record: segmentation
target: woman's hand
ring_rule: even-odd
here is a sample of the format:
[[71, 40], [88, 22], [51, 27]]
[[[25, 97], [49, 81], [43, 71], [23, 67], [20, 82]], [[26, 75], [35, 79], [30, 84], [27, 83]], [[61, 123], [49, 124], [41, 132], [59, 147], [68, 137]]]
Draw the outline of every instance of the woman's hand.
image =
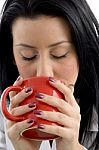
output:
[[[38, 150], [40, 146], [40, 144], [41, 142], [32, 141], [24, 138], [25, 137], [20, 136], [20, 133], [24, 130], [30, 126], [35, 122], [30, 118], [30, 119], [20, 122], [15, 122], [7, 120], [6, 126], [7, 130], [8, 137], [9, 137], [15, 149], [16, 150]], [[18, 93], [18, 94], [14, 91], [15, 92], [10, 92], [9, 96], [10, 98], [10, 104], [9, 109], [10, 113], [16, 116], [24, 114], [35, 109], [36, 107], [35, 103], [31, 103], [27, 105], [23, 106], [19, 106], [20, 101], [21, 102], [27, 97], [32, 94], [33, 90], [29, 87], [30, 88], [27, 88]], [[20, 77], [15, 81], [14, 85], [19, 86], [17, 85], [21, 85], [23, 81], [22, 77]]]
[[44, 132], [50, 133], [53, 134], [58, 135], [60, 138], [56, 140], [56, 142], [57, 150], [83, 150], [83, 148], [79, 143], [78, 141], [80, 124], [81, 117], [80, 113], [80, 109], [73, 95], [74, 87], [70, 85], [66, 85], [63, 83], [57, 80], [53, 80], [52, 78], [48, 78], [50, 79], [50, 84], [60, 91], [64, 96], [64, 100], [56, 97], [46, 95], [42, 93], [38, 93], [36, 96], [37, 100], [40, 101], [41, 101], [55, 107], [60, 111], [58, 112], [41, 111], [36, 111], [36, 113], [35, 113], [37, 117], [43, 118], [50, 121], [55, 122], [60, 124], [60, 126], [42, 125], [44, 124], [39, 125], [38, 128], [40, 130]]

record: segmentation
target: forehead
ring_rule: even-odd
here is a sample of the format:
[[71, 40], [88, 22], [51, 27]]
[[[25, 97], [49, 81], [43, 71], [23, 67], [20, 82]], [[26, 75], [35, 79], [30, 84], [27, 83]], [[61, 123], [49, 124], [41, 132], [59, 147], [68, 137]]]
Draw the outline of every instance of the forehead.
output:
[[70, 26], [67, 20], [64, 20], [64, 19], [60, 17], [56, 17], [50, 16], [41, 15], [34, 18], [22, 17], [15, 18], [17, 19], [13, 22], [12, 27], [13, 30], [16, 26], [17, 27], [21, 28], [21, 26], [26, 27], [26, 26], [30, 28], [31, 26], [33, 30], [33, 27], [40, 27], [44, 26], [42, 27], [47, 27], [48, 24], [52, 29], [53, 26], [53, 30], [54, 29], [58, 27], [60, 29], [65, 28], [67, 31], [67, 29], [70, 30]]
[[[61, 40], [67, 40], [71, 41], [71, 33], [69, 23], [62, 18], [58, 17], [45, 16], [43, 15], [41, 16], [40, 16], [36, 18], [30, 19], [32, 18], [25, 18], [21, 17], [16, 19], [13, 24], [12, 27], [12, 32], [14, 39], [21, 40], [23, 39], [23, 37], [28, 40], [33, 40], [33, 42], [38, 40], [43, 41], [47, 41], [51, 39], [51, 41], [52, 41], [56, 42]], [[55, 40], [56, 38], [56, 41]]]

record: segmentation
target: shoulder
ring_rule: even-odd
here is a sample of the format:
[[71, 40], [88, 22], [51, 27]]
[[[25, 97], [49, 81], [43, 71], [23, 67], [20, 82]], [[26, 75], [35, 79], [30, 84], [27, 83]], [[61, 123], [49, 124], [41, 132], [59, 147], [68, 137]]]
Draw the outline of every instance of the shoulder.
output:
[[0, 103], [0, 130], [2, 130], [3, 132], [4, 128], [4, 118], [1, 111], [1, 101]]
[[87, 133], [85, 137], [83, 135], [83, 140], [82, 138], [83, 144], [84, 146], [89, 149], [90, 147], [91, 149], [91, 150], [95, 149], [95, 144], [94, 144], [96, 140], [98, 131], [98, 115], [96, 110], [94, 106], [93, 109], [92, 116], [89, 128], [86, 130], [86, 134]]
[[98, 132], [98, 114], [95, 107], [93, 107], [93, 109], [91, 121], [89, 131], [92, 132]]

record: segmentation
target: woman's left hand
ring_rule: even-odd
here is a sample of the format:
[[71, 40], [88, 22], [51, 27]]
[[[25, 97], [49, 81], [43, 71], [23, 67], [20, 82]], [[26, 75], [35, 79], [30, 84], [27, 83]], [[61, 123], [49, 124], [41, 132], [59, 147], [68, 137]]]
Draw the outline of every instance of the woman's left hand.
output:
[[79, 136], [79, 131], [81, 118], [79, 105], [77, 103], [73, 95], [74, 87], [69, 85], [67, 85], [63, 83], [58, 80], [54, 80], [50, 79], [49, 81], [52, 86], [53, 86], [61, 92], [64, 96], [64, 100], [53, 96], [49, 96], [42, 93], [38, 93], [36, 96], [36, 99], [52, 106], [56, 107], [59, 111], [59, 112], [40, 111], [39, 110], [35, 113], [37, 117], [38, 117], [55, 122], [60, 124], [59, 126], [45, 125], [39, 125], [38, 129], [44, 132], [45, 132], [57, 135], [61, 138], [59, 138], [56, 140], [56, 144], [57, 150], [83, 150], [83, 147], [79, 144], [78, 140]]

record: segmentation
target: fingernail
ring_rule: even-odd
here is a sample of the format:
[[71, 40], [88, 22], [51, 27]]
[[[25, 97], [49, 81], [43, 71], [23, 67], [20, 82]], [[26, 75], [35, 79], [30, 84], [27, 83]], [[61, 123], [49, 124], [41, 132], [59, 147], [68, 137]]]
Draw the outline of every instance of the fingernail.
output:
[[25, 90], [26, 93], [28, 93], [32, 91], [32, 88], [31, 87], [27, 87]]
[[34, 110], [34, 114], [37, 115], [42, 115], [42, 111]]
[[36, 98], [43, 99], [44, 97], [44, 95], [40, 93], [36, 93], [35, 96]]
[[27, 106], [30, 108], [36, 107], [36, 103], [31, 103]]
[[33, 119], [29, 119], [28, 118], [27, 123], [30, 124], [34, 123], [34, 120]]
[[55, 83], [55, 79], [53, 77], [49, 77], [49, 81], [53, 82], [54, 83]]
[[18, 82], [20, 79], [20, 75], [17, 79]]
[[39, 129], [44, 129], [46, 127], [44, 125], [40, 124], [36, 127]]

